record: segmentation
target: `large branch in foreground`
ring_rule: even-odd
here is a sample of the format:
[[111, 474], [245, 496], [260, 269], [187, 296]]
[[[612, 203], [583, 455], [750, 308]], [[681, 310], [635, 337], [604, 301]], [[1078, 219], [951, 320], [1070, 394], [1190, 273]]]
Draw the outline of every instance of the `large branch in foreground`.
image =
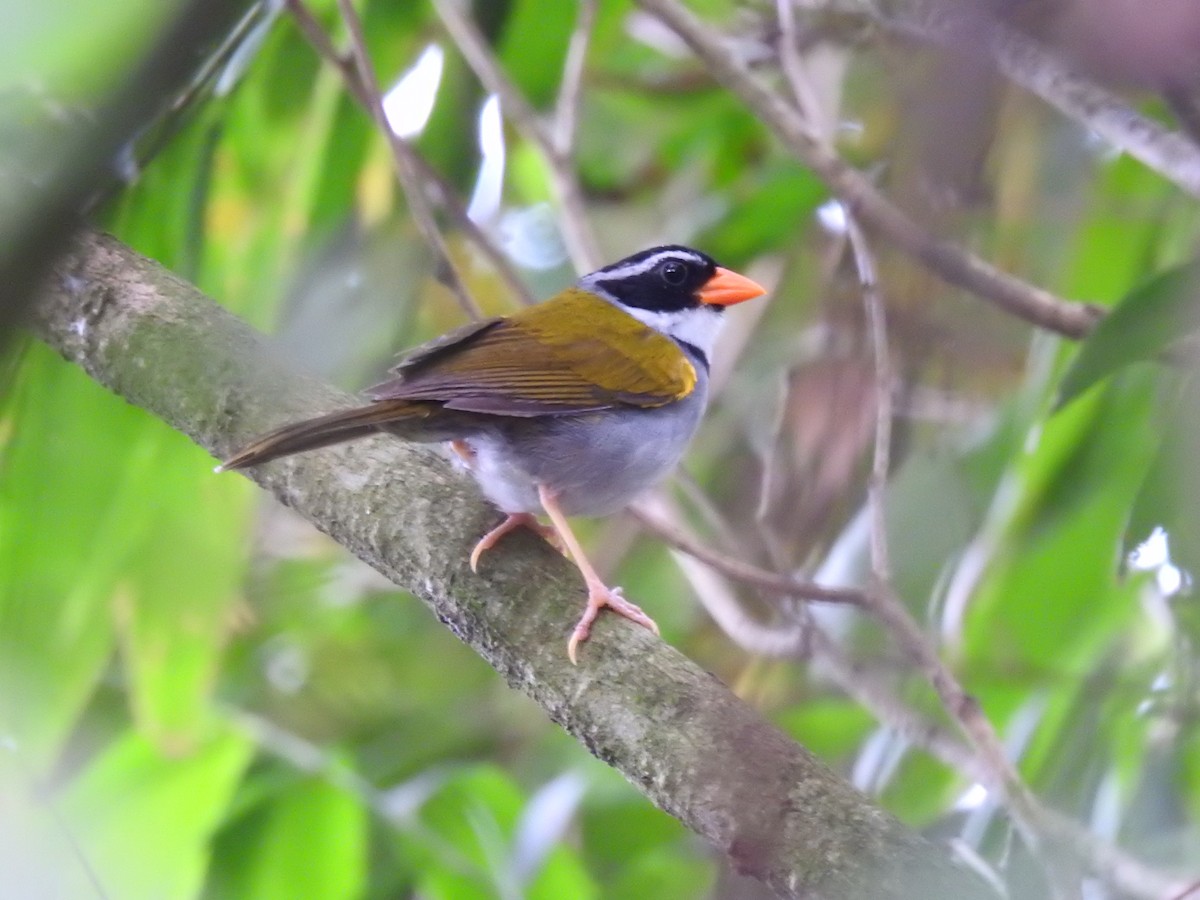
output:
[[[447, 626], [597, 756], [619, 770], [652, 801], [731, 855], [738, 869], [766, 881], [782, 896], [827, 898], [992, 897], [981, 879], [951, 861], [948, 853], [893, 820], [686, 658], [643, 629], [604, 615], [575, 668], [562, 648], [582, 590], [574, 569], [546, 545], [526, 534], [516, 535], [486, 558], [479, 577], [465, 563], [472, 543], [495, 517], [470, 484], [430, 450], [381, 438], [277, 461], [251, 474], [261, 485], [381, 572], [422, 599]], [[346, 404], [346, 395], [288, 371], [273, 360], [259, 335], [188, 284], [110, 238], [86, 235], [60, 267], [37, 305], [36, 328], [43, 339], [106, 386], [161, 418], [217, 455], [281, 420]]]
[[785, 147], [813, 171], [861, 221], [908, 254], [923, 262], [933, 273], [949, 283], [964, 288], [1012, 314], [1041, 327], [1075, 338], [1086, 336], [1102, 315], [1102, 310], [1087, 304], [1068, 301], [1003, 271], [960, 246], [936, 236], [879, 192], [870, 181], [830, 150], [814, 141], [801, 113], [782, 96], [762, 82], [720, 33], [702, 22], [678, 0], [637, 0], [638, 4], [657, 17], [689, 45], [714, 77], [744, 102]]

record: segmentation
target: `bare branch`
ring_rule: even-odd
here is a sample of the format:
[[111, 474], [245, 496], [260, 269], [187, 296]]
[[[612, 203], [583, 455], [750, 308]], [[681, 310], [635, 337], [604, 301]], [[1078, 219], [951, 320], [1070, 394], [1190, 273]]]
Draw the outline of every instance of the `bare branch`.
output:
[[464, 279], [457, 270], [422, 188], [417, 167], [413, 160], [410, 146], [396, 134], [387, 119], [382, 98], [367, 48], [361, 22], [351, 0], [338, 0], [338, 8], [348, 32], [352, 57], [369, 111], [377, 126], [384, 131], [391, 149], [396, 173], [404, 189], [413, 219], [436, 258], [438, 278], [449, 288], [466, 314], [473, 320], [482, 319], [482, 312], [466, 288]]
[[[812, 659], [816, 671], [825, 676], [872, 713], [881, 722], [915, 745], [974, 781], [988, 781], [988, 775], [971, 747], [956, 735], [909, 706], [894, 691], [894, 676], [886, 678], [851, 660], [803, 604], [807, 600], [842, 602], [841, 598], [869, 610], [871, 599], [855, 589], [829, 589], [756, 568], [710, 550], [678, 524], [678, 516], [669, 499], [659, 494], [654, 503], [644, 502], [631, 508], [629, 512], [651, 532], [682, 552], [675, 558], [706, 610], [726, 634], [750, 652], [772, 657], [802, 657]], [[766, 625], [747, 611], [725, 578], [798, 602], [790, 621]], [[726, 527], [722, 521], [716, 527], [723, 532]]]
[[541, 118], [514, 83], [510, 81], [491, 52], [485, 39], [471, 20], [468, 12], [458, 0], [433, 0], [433, 6], [453, 42], [486, 91], [498, 97], [504, 114], [530, 142], [543, 149], [554, 146], [551, 135]]
[[742, 99], [779, 140], [822, 179], [854, 215], [947, 282], [967, 289], [1015, 316], [1052, 331], [1077, 339], [1087, 334], [1103, 314], [1097, 307], [1065, 300], [999, 269], [990, 263], [933, 234], [883, 196], [869, 181], [830, 151], [810, 141], [807, 125], [794, 107], [765, 85], [720, 35], [699, 20], [677, 0], [638, 0], [639, 4], [677, 33], [696, 53], [717, 80]]
[[891, 566], [887, 535], [886, 506], [886, 492], [890, 469], [890, 455], [892, 435], [892, 388], [893, 380], [885, 308], [877, 278], [877, 269], [865, 236], [852, 215], [846, 214], [847, 236], [858, 274], [875, 361], [875, 435], [872, 467], [868, 485], [868, 504], [870, 512], [870, 549], [872, 576], [876, 586], [889, 586], [891, 582]]
[[557, 154], [568, 161], [573, 158], [578, 114], [587, 53], [596, 16], [596, 0], [578, 0], [579, 8], [577, 23], [569, 39], [555, 112], [553, 138]]
[[707, 611], [725, 633], [748, 651], [767, 656], [812, 658], [819, 670], [890, 728], [921, 749], [975, 781], [987, 780], [974, 752], [961, 739], [906, 705], [896, 694], [889, 682], [848, 659], [835, 640], [824, 631], [804, 606], [799, 606], [790, 621], [765, 625], [745, 609], [725, 578], [779, 597], [786, 597], [801, 603], [808, 601], [852, 604], [869, 610], [871, 600], [860, 590], [823, 587], [755, 567], [709, 549], [678, 523], [677, 512], [667, 497], [656, 494], [654, 503], [645, 501], [629, 508], [631, 515], [657, 537], [682, 552], [675, 558]]
[[1200, 147], [1183, 133], [1172, 131], [1138, 112], [1119, 97], [1072, 68], [1037, 41], [996, 20], [981, 21], [981, 6], [958, 4], [944, 0], [906, 0], [884, 4], [876, 0], [821, 0], [821, 8], [863, 16], [894, 32], [959, 50], [964, 27], [986, 37], [986, 47], [999, 71], [1064, 114], [1195, 197], [1200, 197]]
[[[821, 587], [751, 567], [710, 550], [643, 503], [629, 510], [644, 526], [686, 555], [677, 559], [704, 606], [725, 633], [749, 651], [770, 656], [804, 655], [839, 687], [905, 739], [968, 778], [985, 785], [995, 785], [1005, 770], [1012, 771], [992, 728], [978, 706], [944, 668], [925, 637], [893, 595]], [[835, 602], [844, 590], [847, 601], [862, 606], [883, 621], [905, 649], [905, 654], [931, 682], [938, 678], [938, 694], [974, 745], [984, 731], [992, 737], [981, 739], [1002, 756], [999, 764], [908, 705], [894, 691], [891, 681], [849, 659], [834, 639], [801, 607], [797, 623], [765, 625], [749, 614], [727, 587], [724, 577], [801, 602], [807, 599]], [[1040, 847], [1062, 848], [1100, 878], [1131, 897], [1159, 900], [1180, 888], [1181, 881], [1151, 869], [1131, 855], [1092, 834], [1075, 821], [1044, 806], [1021, 784], [1026, 829]], [[943, 669], [941, 675], [930, 674], [933, 668]], [[706, 580], [698, 568], [703, 568], [711, 577]]]
[[[391, 132], [389, 140], [404, 148], [421, 181], [435, 197], [454, 225], [481, 252], [515, 298], [523, 305], [530, 305], [535, 302], [526, 285], [508, 258], [469, 216], [450, 185], [407, 140]], [[337, 51], [322, 28], [301, 0], [286, 0], [288, 8], [301, 31], [318, 55], [338, 71], [351, 95], [370, 113], [370, 105], [367, 90], [360, 79], [357, 67], [351, 59]]]
[[796, 102], [802, 125], [806, 128], [808, 139], [815, 143], [820, 142], [819, 123], [824, 120], [819, 105], [798, 50], [798, 39], [795, 19], [794, 0], [777, 0], [777, 12], [779, 23], [779, 35], [776, 48], [780, 64]]
[[912, 708], [898, 695], [894, 677], [888, 678], [851, 660], [828, 632], [811, 620], [808, 624], [808, 639], [816, 665], [822, 674], [827, 674], [835, 684], [866, 709], [879, 721], [916, 746], [972, 781], [984, 781], [985, 774], [976, 754], [959, 736]]
[[560, 219], [564, 242], [577, 271], [581, 273], [594, 270], [603, 264], [603, 257], [588, 218], [583, 194], [569, 157], [562, 152], [553, 134], [517, 87], [507, 77], [482, 36], [458, 0], [433, 0], [434, 6], [446, 29], [486, 90], [499, 97], [502, 110], [529, 141], [539, 148], [548, 165], [552, 189], [560, 208]]
[[803, 581], [762, 569], [717, 552], [690, 537], [644, 503], [629, 507], [633, 517], [663, 541], [736, 581], [780, 597], [791, 597], [804, 600], [861, 606], [866, 602], [862, 591], [848, 588], [831, 588]]

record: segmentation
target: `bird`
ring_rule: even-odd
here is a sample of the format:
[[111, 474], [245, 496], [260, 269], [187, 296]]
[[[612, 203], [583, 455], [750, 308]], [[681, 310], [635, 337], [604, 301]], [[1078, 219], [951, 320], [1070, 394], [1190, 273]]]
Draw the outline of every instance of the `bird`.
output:
[[706, 253], [680, 245], [663, 245], [644, 250], [588, 274], [549, 299], [509, 315], [476, 320], [406, 352], [388, 373], [390, 378], [364, 392], [367, 403], [289, 424], [253, 440], [218, 466], [218, 471], [245, 469], [282, 457], [376, 434], [388, 434], [408, 441], [444, 444], [505, 518], [479, 539], [468, 560], [476, 574], [482, 554], [520, 526], [532, 529], [573, 560], [587, 587], [587, 604], [568, 641], [567, 654], [573, 664], [599, 612], [605, 607], [658, 634], [654, 620], [599, 577], [567, 521], [570, 516], [607, 516], [668, 475], [680, 460], [701, 419], [708, 400], [710, 358], [728, 306], [766, 294], [758, 282], [719, 265]]

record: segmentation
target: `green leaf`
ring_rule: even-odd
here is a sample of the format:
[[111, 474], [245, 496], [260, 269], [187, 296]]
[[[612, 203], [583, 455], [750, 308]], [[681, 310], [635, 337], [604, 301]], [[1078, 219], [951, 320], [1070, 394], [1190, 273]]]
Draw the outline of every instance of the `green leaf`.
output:
[[130, 676], [130, 698], [139, 722], [154, 738], [182, 751], [201, 730], [243, 570], [251, 489], [239, 480], [213, 477], [210, 457], [184, 437], [96, 386], [83, 372], [57, 359], [41, 345], [31, 345], [4, 420], [13, 434], [0, 465], [0, 690], [0, 723], [31, 755], [49, 765], [108, 663], [115, 636], [121, 639]]
[[347, 900], [361, 896], [366, 883], [368, 852], [367, 811], [357, 798], [323, 780], [306, 778], [289, 784], [239, 822], [222, 838], [218, 880], [211, 885], [216, 896], [252, 897], [258, 900], [289, 900], [300, 897], [313, 900]]
[[71, 3], [46, 3], [32, 7], [18, 0], [0, 0], [0, 15], [8, 25], [0, 34], [0, 89], [7, 89], [13, 85], [37, 85], [39, 92], [55, 92], [55, 105], [69, 98], [76, 102], [95, 102], [100, 92], [111, 87], [117, 76], [143, 49], [146, 43], [164, 23], [172, 10], [171, 4], [149, 4], [127, 0], [81, 0]]
[[574, 850], [564, 846], [558, 846], [549, 853], [528, 886], [526, 894], [531, 900], [556, 900], [567, 897], [589, 900], [599, 896], [599, 890], [590, 877], [579, 856]]
[[963, 782], [960, 774], [942, 764], [930, 756], [917, 752], [907, 752], [897, 771], [883, 787], [881, 800], [891, 812], [903, 821], [917, 828], [936, 821], [947, 809], [963, 789]]
[[741, 185], [732, 194], [729, 214], [704, 233], [701, 241], [728, 265], [739, 265], [763, 252], [777, 249], [793, 239], [815, 209], [829, 195], [823, 185], [807, 170], [789, 164], [767, 172], [759, 184]]
[[[194, 752], [182, 757], [165, 755], [143, 737], [129, 732], [103, 752], [67, 791], [61, 805], [65, 829], [69, 829], [107, 895], [128, 900], [182, 900], [198, 895], [208, 862], [208, 842], [225, 813], [236, 786], [254, 751], [248, 739], [228, 731], [208, 737]], [[74, 891], [57, 896], [92, 896], [90, 891]]]
[[122, 563], [126, 573], [114, 603], [124, 661], [129, 673], [130, 697], [138, 723], [155, 739], [177, 750], [188, 746], [203, 723], [244, 574], [251, 493], [240, 479], [220, 479], [210, 471], [210, 456], [181, 435], [160, 427], [149, 429], [128, 451], [129, 462], [139, 473], [154, 473], [138, 480], [122, 495], [116, 514], [139, 526], [139, 533], [128, 549], [129, 558]]
[[[493, 765], [478, 765], [456, 774], [422, 807], [421, 820], [443, 842], [435, 854], [440, 866], [472, 876], [479, 889], [500, 892], [519, 883], [509, 853], [518, 818], [525, 801], [520, 789], [503, 770]], [[430, 845], [436, 849], [439, 841]]]
[[1200, 390], [1193, 377], [1175, 378], [1173, 373], [1161, 373], [1168, 376], [1161, 378], [1169, 395], [1160, 416], [1161, 445], [1147, 472], [1134, 504], [1124, 538], [1123, 549], [1128, 554], [1158, 526], [1167, 533], [1172, 561], [1195, 575], [1200, 573], [1200, 522], [1195, 514], [1200, 497], [1200, 471], [1196, 463], [1200, 456]]
[[513, 0], [502, 28], [502, 32], [496, 44], [496, 52], [511, 80], [535, 107], [543, 107], [553, 102], [557, 92], [566, 50], [567, 41], [574, 26], [578, 11], [578, 3], [546, 3], [541, 0]]
[[[1133, 369], [1044, 422], [1004, 479], [1005, 502], [997, 505], [975, 550], [981, 571], [970, 597], [960, 650], [970, 686], [995, 722], [1005, 723], [1037, 695], [1047, 710], [1067, 710], [1080, 678], [1100, 665], [1115, 641], [1128, 639], [1138, 620], [1138, 584], [1118, 577], [1121, 544], [1131, 506], [1156, 446], [1156, 382], [1151, 373]], [[1069, 726], [1069, 721], [1054, 718], [1041, 722], [1036, 742], [1021, 764], [1032, 778], [1046, 761], [1044, 748], [1053, 746], [1056, 728]], [[965, 602], [954, 594], [963, 587], [951, 587], [951, 604]]]
[[1193, 334], [1200, 324], [1200, 265], [1190, 264], [1163, 272], [1135, 288], [1099, 324], [1083, 344], [1074, 362], [1062, 379], [1056, 407], [1061, 408], [1099, 381], [1120, 369], [1133, 363], [1157, 358], [1180, 338]]
[[142, 525], [121, 514], [123, 494], [144, 478], [125, 449], [150, 429], [164, 429], [142, 412], [119, 401], [39, 343], [27, 348], [18, 376], [0, 410], [0, 430], [5, 435], [0, 467], [0, 729], [21, 748], [36, 770], [49, 769], [109, 660], [113, 644], [111, 609], [120, 582], [121, 564]]

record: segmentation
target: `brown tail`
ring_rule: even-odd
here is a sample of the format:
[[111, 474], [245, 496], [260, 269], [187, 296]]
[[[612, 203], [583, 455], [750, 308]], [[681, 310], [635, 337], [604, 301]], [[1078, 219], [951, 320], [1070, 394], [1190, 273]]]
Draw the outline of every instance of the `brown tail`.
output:
[[422, 418], [430, 412], [426, 405], [392, 400], [335, 412], [284, 426], [258, 438], [238, 451], [218, 467], [218, 471], [240, 469], [265, 463], [284, 456], [361, 438], [378, 432], [387, 426], [409, 418]]

